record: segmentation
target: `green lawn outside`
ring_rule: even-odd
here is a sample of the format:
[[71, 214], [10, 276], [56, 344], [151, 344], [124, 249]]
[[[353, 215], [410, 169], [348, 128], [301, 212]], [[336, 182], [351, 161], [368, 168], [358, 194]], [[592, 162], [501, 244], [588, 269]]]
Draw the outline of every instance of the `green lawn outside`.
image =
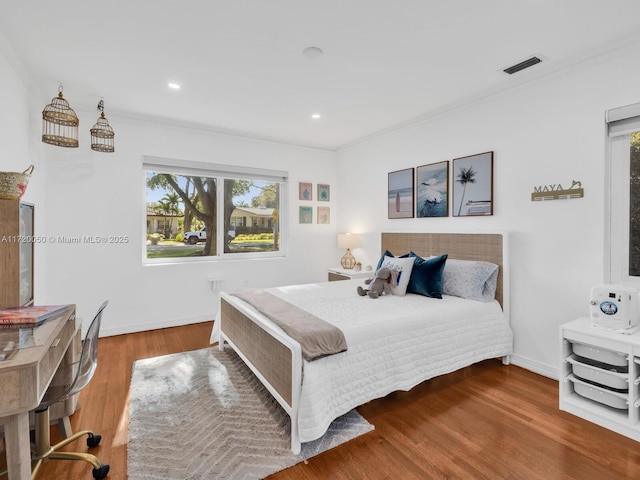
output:
[[[176, 248], [164, 250], [151, 250], [147, 249], [147, 258], [168, 258], [191, 257], [201, 256], [204, 249], [204, 243], [200, 243], [200, 248], [195, 249], [191, 246], [183, 248]], [[232, 253], [257, 252], [273, 251], [273, 244], [272, 240], [251, 240], [251, 245], [238, 246], [233, 243], [245, 243], [232, 241], [229, 246]], [[158, 246], [185, 246], [184, 242], [172, 240], [164, 240], [159, 242]], [[265, 248], [268, 244], [272, 248]]]
[[147, 251], [147, 258], [167, 258], [184, 257], [201, 256], [204, 247], [201, 249], [196, 250], [192, 249], [179, 249], [165, 250]]

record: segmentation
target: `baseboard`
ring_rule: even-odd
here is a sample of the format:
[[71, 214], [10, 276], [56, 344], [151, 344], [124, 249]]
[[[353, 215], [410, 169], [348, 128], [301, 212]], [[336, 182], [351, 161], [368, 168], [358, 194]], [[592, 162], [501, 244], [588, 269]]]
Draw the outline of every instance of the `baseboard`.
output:
[[103, 337], [134, 333], [159, 329], [186, 325], [190, 324], [207, 322], [212, 320], [212, 316], [210, 312], [199, 316], [193, 316], [160, 320], [149, 323], [148, 322], [123, 325], [110, 327], [103, 325], [100, 331], [100, 336]]
[[526, 369], [538, 374], [557, 380], [559, 379], [559, 368], [555, 367], [515, 354], [513, 354], [510, 359], [511, 361], [510, 363]]

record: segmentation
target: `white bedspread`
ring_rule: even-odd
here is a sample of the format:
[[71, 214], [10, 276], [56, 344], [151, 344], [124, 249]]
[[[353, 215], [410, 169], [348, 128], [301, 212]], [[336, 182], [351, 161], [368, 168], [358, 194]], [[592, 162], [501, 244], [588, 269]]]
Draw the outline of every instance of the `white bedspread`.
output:
[[[301, 442], [309, 442], [323, 435], [333, 419], [360, 405], [398, 390], [407, 390], [429, 378], [454, 371], [482, 360], [511, 354], [513, 342], [512, 332], [497, 301], [485, 303], [447, 296], [442, 299], [434, 299], [412, 294], [401, 296], [386, 295], [376, 299], [357, 296], [356, 289], [362, 280], [343, 281], [272, 288], [267, 291], [333, 324], [342, 330], [347, 340], [348, 351], [304, 364], [304, 373], [298, 422]], [[211, 343], [218, 342], [217, 320], [212, 332]]]

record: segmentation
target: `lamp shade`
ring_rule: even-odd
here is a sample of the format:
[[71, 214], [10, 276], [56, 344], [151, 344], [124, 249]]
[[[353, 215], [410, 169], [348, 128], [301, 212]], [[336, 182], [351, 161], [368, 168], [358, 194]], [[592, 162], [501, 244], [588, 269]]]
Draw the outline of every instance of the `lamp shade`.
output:
[[347, 248], [347, 249], [360, 247], [362, 243], [360, 235], [354, 234], [347, 233], [343, 234], [338, 234], [338, 247], [341, 248]]

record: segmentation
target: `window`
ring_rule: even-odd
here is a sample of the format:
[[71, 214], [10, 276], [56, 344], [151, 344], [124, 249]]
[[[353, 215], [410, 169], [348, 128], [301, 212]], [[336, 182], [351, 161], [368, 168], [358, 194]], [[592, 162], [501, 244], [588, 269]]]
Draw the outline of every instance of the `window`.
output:
[[146, 239], [144, 249], [146, 261], [153, 263], [208, 260], [225, 258], [283, 256], [282, 240], [284, 227], [279, 217], [284, 205], [283, 199], [288, 176], [286, 172], [164, 159], [155, 157], [144, 157], [143, 167], [145, 183]]
[[225, 211], [231, 211], [224, 219], [228, 240], [225, 244], [225, 253], [277, 252], [279, 248], [278, 214], [280, 203], [280, 195], [281, 187], [279, 182], [241, 179], [236, 178], [232, 180], [226, 180], [224, 185], [225, 193]]
[[608, 167], [608, 182], [607, 186], [609, 203], [606, 226], [608, 251], [607, 259], [610, 282], [640, 287], [640, 104], [607, 111], [609, 149], [607, 157]]

